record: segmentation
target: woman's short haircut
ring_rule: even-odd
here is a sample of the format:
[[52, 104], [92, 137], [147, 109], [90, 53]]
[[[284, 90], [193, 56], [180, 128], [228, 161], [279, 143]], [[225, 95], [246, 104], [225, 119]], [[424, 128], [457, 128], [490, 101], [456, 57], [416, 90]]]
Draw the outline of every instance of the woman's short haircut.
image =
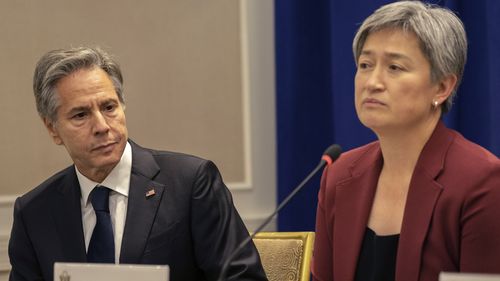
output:
[[458, 87], [462, 78], [467, 55], [467, 42], [465, 30], [462, 22], [454, 13], [447, 9], [435, 5], [423, 3], [419, 1], [401, 1], [385, 5], [376, 10], [373, 14], [366, 18], [355, 35], [353, 42], [353, 50], [355, 61], [357, 63], [364, 44], [369, 34], [388, 28], [395, 28], [414, 33], [420, 41], [420, 47], [422, 52], [430, 64], [431, 70], [431, 81], [436, 82], [440, 81], [447, 76], [451, 74], [456, 75], [457, 82], [451, 94], [446, 101], [441, 105], [443, 113], [449, 112]]

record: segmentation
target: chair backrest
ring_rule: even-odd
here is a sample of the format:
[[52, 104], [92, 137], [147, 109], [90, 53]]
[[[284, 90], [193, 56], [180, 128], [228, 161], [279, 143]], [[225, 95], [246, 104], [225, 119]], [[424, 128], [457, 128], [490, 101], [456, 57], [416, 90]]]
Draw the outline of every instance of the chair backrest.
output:
[[280, 281], [284, 280], [291, 281], [303, 281], [310, 280], [310, 264], [312, 256], [315, 232], [261, 232], [256, 235], [253, 240], [259, 252], [263, 266], [269, 281]]

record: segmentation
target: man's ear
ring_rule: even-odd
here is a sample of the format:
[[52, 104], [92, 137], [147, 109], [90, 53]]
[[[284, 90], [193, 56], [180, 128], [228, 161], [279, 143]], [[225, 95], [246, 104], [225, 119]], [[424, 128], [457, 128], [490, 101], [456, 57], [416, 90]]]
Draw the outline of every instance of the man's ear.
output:
[[43, 122], [53, 140], [55, 144], [60, 145], [64, 144], [58, 132], [54, 122], [49, 120], [46, 116], [44, 119], [43, 117]]
[[437, 101], [439, 105], [440, 104], [444, 103], [452, 93], [455, 86], [457, 82], [457, 78], [455, 74], [451, 74], [442, 79], [438, 84], [438, 90], [436, 94], [433, 99], [433, 101]]

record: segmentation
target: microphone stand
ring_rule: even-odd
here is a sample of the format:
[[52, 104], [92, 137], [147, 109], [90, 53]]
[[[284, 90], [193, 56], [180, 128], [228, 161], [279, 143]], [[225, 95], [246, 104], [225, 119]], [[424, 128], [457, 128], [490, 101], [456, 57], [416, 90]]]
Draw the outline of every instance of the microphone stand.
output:
[[249, 236], [239, 244], [239, 245], [226, 260], [221, 270], [218, 281], [224, 281], [226, 276], [229, 265], [240, 251], [254, 238], [256, 234], [260, 232], [263, 228], [269, 224], [269, 223], [278, 212], [294, 197], [311, 178], [328, 163], [324, 158], [323, 158], [313, 171], [290, 193], [278, 206], [273, 213], [270, 214], [266, 219], [260, 226], [256, 228], [252, 235]]

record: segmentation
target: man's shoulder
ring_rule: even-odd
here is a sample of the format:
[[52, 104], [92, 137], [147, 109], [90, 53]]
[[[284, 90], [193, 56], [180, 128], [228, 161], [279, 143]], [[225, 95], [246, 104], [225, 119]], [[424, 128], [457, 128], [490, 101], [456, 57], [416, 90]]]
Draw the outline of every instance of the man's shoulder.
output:
[[58, 172], [47, 179], [43, 182], [20, 197], [19, 200], [21, 201], [23, 206], [37, 205], [41, 204], [45, 204], [48, 202], [47, 198], [56, 191], [63, 186], [68, 176], [75, 173], [74, 166], [72, 165]]
[[140, 161], [146, 161], [147, 157], [152, 157], [157, 165], [163, 170], [166, 169], [172, 171], [186, 173], [184, 172], [195, 171], [200, 167], [208, 164], [212, 164], [212, 161], [205, 159], [204, 158], [186, 153], [166, 150], [155, 149], [143, 147], [135, 143], [131, 142], [132, 146], [133, 154], [136, 158], [131, 161], [135, 162], [136, 161], [138, 165], [141, 165]]
[[177, 161], [198, 163], [208, 161], [201, 157], [197, 156], [187, 153], [174, 151], [157, 149], [145, 147], [138, 145], [137, 143], [131, 142], [133, 150], [138, 150], [143, 152], [141, 153], [148, 153], [154, 158], [158, 160], [167, 161]]
[[149, 149], [151, 153], [154, 158], [160, 161], [167, 161], [182, 162], [187, 164], [191, 164], [198, 165], [207, 161], [209, 161], [208, 160], [201, 157], [186, 153], [173, 151], [159, 150]]

